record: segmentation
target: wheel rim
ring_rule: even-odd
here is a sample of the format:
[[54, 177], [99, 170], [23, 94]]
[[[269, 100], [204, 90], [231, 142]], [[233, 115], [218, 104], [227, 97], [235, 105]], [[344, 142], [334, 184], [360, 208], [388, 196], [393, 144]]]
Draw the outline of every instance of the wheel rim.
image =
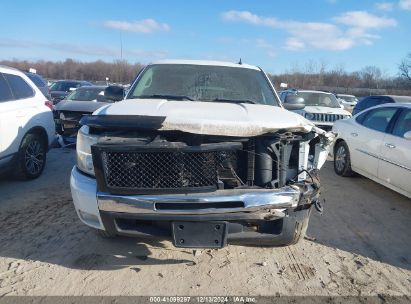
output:
[[336, 152], [335, 163], [335, 165], [337, 169], [339, 172], [343, 171], [344, 168], [346, 164], [346, 159], [347, 155], [345, 147], [341, 145], [342, 146], [339, 146]]
[[25, 163], [27, 172], [31, 174], [31, 175], [35, 175], [39, 173], [42, 170], [44, 162], [44, 152], [41, 143], [38, 141], [33, 141], [31, 142], [30, 142], [26, 149], [25, 154]]

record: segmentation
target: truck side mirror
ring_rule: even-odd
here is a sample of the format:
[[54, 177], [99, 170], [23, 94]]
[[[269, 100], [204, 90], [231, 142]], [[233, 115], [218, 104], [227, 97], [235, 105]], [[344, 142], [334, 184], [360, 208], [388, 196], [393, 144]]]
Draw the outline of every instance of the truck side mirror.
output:
[[285, 109], [290, 110], [300, 110], [304, 109], [305, 105], [304, 99], [301, 97], [294, 95], [287, 95], [285, 98], [283, 105]]
[[105, 89], [104, 93], [104, 97], [112, 101], [120, 101], [124, 99], [124, 88], [120, 86], [109, 86]]

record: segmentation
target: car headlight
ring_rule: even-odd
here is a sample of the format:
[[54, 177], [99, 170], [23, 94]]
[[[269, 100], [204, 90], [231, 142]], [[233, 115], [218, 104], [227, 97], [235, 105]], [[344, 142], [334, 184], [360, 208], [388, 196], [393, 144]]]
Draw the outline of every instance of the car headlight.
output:
[[88, 126], [82, 126], [78, 132], [77, 139], [76, 149], [77, 159], [77, 168], [85, 173], [95, 176], [94, 170], [92, 157], [91, 150], [91, 146], [97, 143], [97, 137], [89, 134], [89, 130]]
[[309, 120], [314, 120], [315, 115], [312, 113], [305, 113], [304, 117]]

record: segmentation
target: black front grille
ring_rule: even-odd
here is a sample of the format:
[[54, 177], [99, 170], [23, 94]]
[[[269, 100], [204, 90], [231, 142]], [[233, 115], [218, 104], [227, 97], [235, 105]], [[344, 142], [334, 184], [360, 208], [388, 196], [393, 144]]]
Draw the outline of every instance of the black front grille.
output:
[[110, 189], [156, 190], [159, 189], [201, 189], [209, 187], [217, 188], [218, 182], [217, 170], [222, 165], [236, 153], [233, 151], [206, 151], [197, 152], [173, 150], [171, 151], [101, 151], [101, 162], [106, 186]]
[[334, 122], [337, 120], [343, 119], [344, 117], [344, 115], [336, 114], [328, 114], [318, 113], [314, 113], [314, 121], [329, 122]]

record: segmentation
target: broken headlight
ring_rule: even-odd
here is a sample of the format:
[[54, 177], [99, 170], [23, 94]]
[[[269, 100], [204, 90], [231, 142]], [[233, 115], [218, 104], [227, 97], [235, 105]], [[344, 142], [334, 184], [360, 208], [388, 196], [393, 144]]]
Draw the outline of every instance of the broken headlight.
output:
[[97, 137], [89, 134], [89, 128], [86, 126], [82, 126], [78, 132], [77, 139], [76, 149], [77, 155], [77, 168], [83, 172], [90, 175], [95, 175], [94, 170], [92, 157], [91, 150], [91, 146], [97, 143]]

